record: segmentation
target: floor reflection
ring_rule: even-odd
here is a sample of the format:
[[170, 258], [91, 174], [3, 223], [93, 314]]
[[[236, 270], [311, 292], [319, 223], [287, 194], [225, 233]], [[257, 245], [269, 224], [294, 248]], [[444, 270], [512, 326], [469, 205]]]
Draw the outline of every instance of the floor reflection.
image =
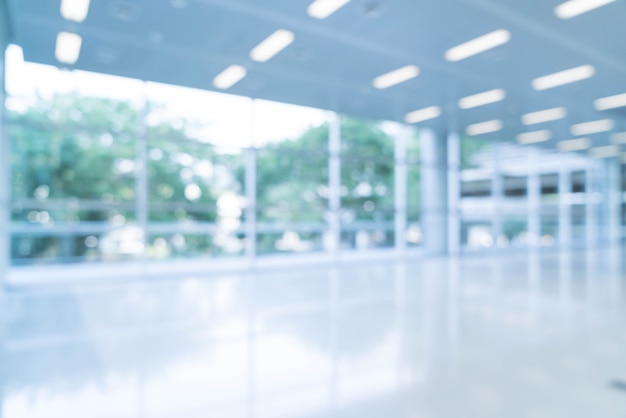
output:
[[360, 265], [238, 275], [136, 281], [125, 284], [58, 287], [39, 290], [13, 290], [6, 295], [3, 367], [3, 418], [72, 417], [387, 417], [624, 417], [626, 396], [613, 382], [626, 379], [626, 365], [622, 353], [626, 352], [623, 248], [585, 252], [542, 253]]

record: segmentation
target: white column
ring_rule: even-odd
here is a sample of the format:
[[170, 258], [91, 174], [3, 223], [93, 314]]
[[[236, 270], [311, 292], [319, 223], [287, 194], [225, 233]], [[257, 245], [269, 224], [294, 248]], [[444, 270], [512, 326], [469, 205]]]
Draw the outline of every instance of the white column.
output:
[[399, 254], [403, 253], [406, 249], [407, 209], [407, 143], [410, 127], [403, 126], [399, 131], [395, 137], [394, 146], [395, 157], [394, 180], [394, 195], [395, 217], [395, 246], [396, 250]]
[[567, 167], [563, 166], [559, 169], [558, 176], [558, 182], [559, 228], [559, 242], [562, 247], [566, 248], [572, 245], [572, 207], [571, 203], [572, 183], [572, 179], [571, 170]]
[[504, 236], [503, 219], [503, 215], [502, 211], [504, 195], [504, 179], [499, 156], [501, 147], [498, 143], [492, 148], [494, 149], [493, 156], [493, 166], [491, 190], [492, 190], [491, 197], [493, 208], [492, 219], [492, 227], [494, 242], [496, 246], [501, 243], [500, 238]]
[[327, 248], [332, 256], [338, 255], [340, 243], [340, 238], [341, 228], [340, 221], [341, 199], [341, 135], [341, 125], [340, 114], [332, 113], [329, 119], [329, 140], [328, 144], [329, 150], [329, 194], [328, 209], [329, 213], [328, 220], [328, 225], [329, 229], [328, 233]]
[[606, 232], [606, 236], [610, 245], [617, 245], [621, 239], [621, 226], [620, 222], [621, 202], [621, 172], [619, 160], [613, 158], [606, 161], [607, 177], [607, 191], [606, 195], [607, 199], [606, 210], [606, 221], [605, 226], [607, 230]]
[[539, 157], [530, 150], [528, 166], [529, 170], [527, 180], [528, 224], [528, 232], [531, 246], [537, 246], [540, 244], [541, 232], [541, 186], [540, 177], [535, 159]]
[[585, 208], [586, 216], [585, 220], [586, 244], [588, 247], [592, 247], [596, 245], [599, 237], [598, 233], [597, 202], [597, 188], [595, 182], [596, 161], [590, 161], [585, 172]]
[[250, 108], [250, 147], [246, 150], [245, 169], [245, 182], [244, 186], [247, 204], [245, 212], [245, 221], [246, 237], [248, 242], [247, 251], [247, 255], [251, 263], [256, 257], [257, 248], [256, 247], [257, 223], [256, 212], [257, 208], [256, 183], [257, 179], [256, 166], [257, 149], [255, 128], [256, 129], [255, 99], [251, 99]]
[[447, 195], [447, 142], [445, 137], [437, 136], [433, 130], [426, 128], [420, 128], [421, 181], [421, 202], [422, 208], [421, 225], [423, 234], [424, 252], [430, 255], [442, 255], [447, 253], [447, 241], [448, 237], [447, 228], [448, 218]]
[[0, 290], [3, 287], [10, 263], [10, 209], [11, 187], [10, 141], [5, 128], [5, 97], [6, 93], [5, 84], [5, 52], [8, 41], [8, 29], [6, 9], [2, 3], [0, 3]]
[[448, 253], [452, 255], [460, 253], [461, 237], [460, 194], [460, 161], [461, 156], [460, 141], [460, 136], [455, 132], [448, 134], [447, 155], [447, 161], [448, 171], [447, 186], [448, 194], [447, 198], [448, 214]]

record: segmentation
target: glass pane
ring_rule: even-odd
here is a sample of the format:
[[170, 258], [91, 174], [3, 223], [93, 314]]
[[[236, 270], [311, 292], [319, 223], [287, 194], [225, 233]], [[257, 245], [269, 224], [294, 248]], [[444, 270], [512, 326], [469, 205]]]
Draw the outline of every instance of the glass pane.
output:
[[387, 238], [393, 231], [393, 222], [395, 214], [394, 205], [394, 139], [384, 131], [380, 122], [347, 117], [343, 117], [341, 122], [342, 136], [341, 166], [342, 170], [341, 181], [342, 179], [341, 202], [342, 246], [355, 249], [393, 246], [393, 239]]
[[315, 109], [259, 100], [255, 104], [255, 137], [257, 141], [256, 157], [257, 201], [256, 213], [258, 222], [257, 254], [319, 251], [327, 248], [326, 239], [328, 204], [328, 164], [329, 158], [328, 145], [329, 131], [325, 112]]

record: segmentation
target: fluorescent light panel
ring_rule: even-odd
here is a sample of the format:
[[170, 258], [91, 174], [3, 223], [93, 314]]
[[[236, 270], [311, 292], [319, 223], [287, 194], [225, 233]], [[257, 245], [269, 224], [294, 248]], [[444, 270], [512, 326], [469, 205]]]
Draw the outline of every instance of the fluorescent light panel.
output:
[[82, 37], [77, 34], [66, 32], [59, 32], [56, 39], [55, 56], [59, 62], [67, 64], [72, 64], [76, 63], [79, 57], [82, 43]]
[[532, 81], [532, 87], [536, 90], [544, 90], [571, 83], [583, 80], [592, 77], [595, 73], [595, 68], [591, 65], [584, 65], [581, 66], [562, 71], [537, 78]]
[[466, 131], [467, 134], [473, 136], [495, 132], [499, 131], [503, 128], [503, 124], [501, 120], [491, 120], [483, 122], [474, 124], [467, 126]]
[[597, 110], [600, 111], [611, 109], [618, 108], [626, 106], [626, 93], [620, 94], [612, 96], [601, 98], [594, 101], [594, 105]]
[[493, 103], [501, 101], [506, 97], [506, 92], [502, 89], [494, 89], [481, 93], [465, 97], [459, 100], [458, 104], [459, 108], [464, 109], [468, 109]]
[[543, 142], [547, 141], [552, 138], [552, 132], [549, 130], [540, 130], [538, 131], [527, 132], [517, 135], [517, 141], [521, 144], [527, 144]]
[[418, 76], [420, 71], [418, 67], [414, 65], [409, 65], [376, 77], [373, 81], [373, 86], [378, 89], [385, 89], [409, 80]]
[[578, 138], [576, 139], [565, 140], [558, 142], [557, 146], [560, 152], [568, 152], [585, 150], [591, 147], [591, 140], [588, 138]]
[[432, 106], [425, 108], [416, 110], [406, 114], [405, 118], [405, 122], [412, 124], [417, 123], [436, 118], [440, 116], [442, 112], [440, 107], [436, 106]]
[[610, 131], [614, 126], [613, 120], [609, 119], [605, 119], [601, 120], [593, 121], [572, 125], [570, 129], [573, 136], [577, 136], [588, 135], [603, 132]]
[[539, 111], [533, 112], [522, 115], [521, 119], [523, 124], [527, 125], [531, 125], [562, 119], [567, 116], [567, 110], [562, 107], [558, 107]]
[[606, 146], [596, 147], [590, 149], [590, 155], [595, 158], [609, 158], [618, 156], [621, 154], [621, 150], [619, 146], [615, 145], [608, 145]]
[[496, 47], [506, 43], [511, 39], [511, 32], [501, 29], [489, 33], [449, 49], [444, 54], [446, 60], [454, 62], [462, 60]]
[[267, 61], [284, 49], [294, 41], [295, 35], [290, 31], [283, 29], [279, 29], [273, 33], [251, 50], [250, 55], [251, 59], [258, 62], [265, 62]]
[[216, 88], [223, 89], [228, 89], [234, 85], [246, 76], [247, 70], [243, 66], [237, 65], [231, 65], [219, 74], [213, 79], [213, 84]]
[[61, 0], [60, 13], [64, 19], [73, 21], [78, 22], [82, 22], [86, 19], [89, 10], [90, 0]]
[[555, 13], [559, 18], [564, 19], [568, 19], [585, 13], [600, 7], [606, 5], [615, 1], [616, 0], [570, 0], [558, 5], [555, 9]]
[[334, 13], [339, 9], [348, 3], [351, 0], [317, 0], [310, 4], [307, 10], [308, 15], [315, 18], [320, 19], [324, 19], [328, 17]]
[[626, 144], [626, 132], [619, 132], [621, 133], [616, 133], [611, 135], [611, 142], [616, 145], [619, 145]]

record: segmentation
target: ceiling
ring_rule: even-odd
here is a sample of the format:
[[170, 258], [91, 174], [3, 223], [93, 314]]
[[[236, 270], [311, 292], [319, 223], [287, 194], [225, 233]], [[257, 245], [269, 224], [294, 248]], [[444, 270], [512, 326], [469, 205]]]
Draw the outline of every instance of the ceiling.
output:
[[[61, 31], [75, 32], [83, 37], [81, 55], [72, 68], [213, 90], [212, 79], [231, 64], [240, 64], [248, 70], [248, 76], [226, 91], [230, 93], [334, 110], [356, 116], [402, 121], [407, 112], [434, 105], [443, 108], [442, 116], [423, 123], [440, 131], [463, 130], [470, 124], [500, 118], [504, 124], [503, 130], [485, 136], [507, 140], [513, 139], [521, 132], [550, 128], [554, 136], [546, 145], [572, 137], [569, 125], [609, 117], [615, 121], [613, 132], [626, 131], [626, 108], [597, 112], [592, 103], [597, 98], [626, 93], [626, 2], [619, 0], [574, 18], [563, 20], [555, 15], [554, 8], [564, 0], [354, 0], [326, 19], [320, 20], [308, 16], [306, 11], [312, 0], [92, 0], [87, 18], [81, 24], [64, 20], [59, 13], [59, 1], [7, 0], [16, 40], [23, 49], [25, 60], [60, 66], [54, 55], [56, 34]], [[446, 49], [498, 29], [510, 30], [511, 40], [506, 44], [458, 62], [449, 62], [443, 57]], [[537, 92], [530, 85], [534, 78], [574, 67], [591, 64], [596, 70], [593, 78]], [[249, 58], [250, 50], [274, 31], [281, 28], [294, 31], [296, 41], [266, 63], [258, 63]], [[376, 76], [409, 64], [417, 65], [421, 71], [417, 78], [383, 90], [374, 89], [371, 82]], [[504, 101], [466, 110], [458, 109], [457, 102], [462, 97], [492, 89], [505, 89], [506, 97]], [[567, 107], [567, 118], [529, 127], [520, 123], [521, 114], [558, 106]], [[608, 133], [590, 135], [595, 145], [608, 143]]]

